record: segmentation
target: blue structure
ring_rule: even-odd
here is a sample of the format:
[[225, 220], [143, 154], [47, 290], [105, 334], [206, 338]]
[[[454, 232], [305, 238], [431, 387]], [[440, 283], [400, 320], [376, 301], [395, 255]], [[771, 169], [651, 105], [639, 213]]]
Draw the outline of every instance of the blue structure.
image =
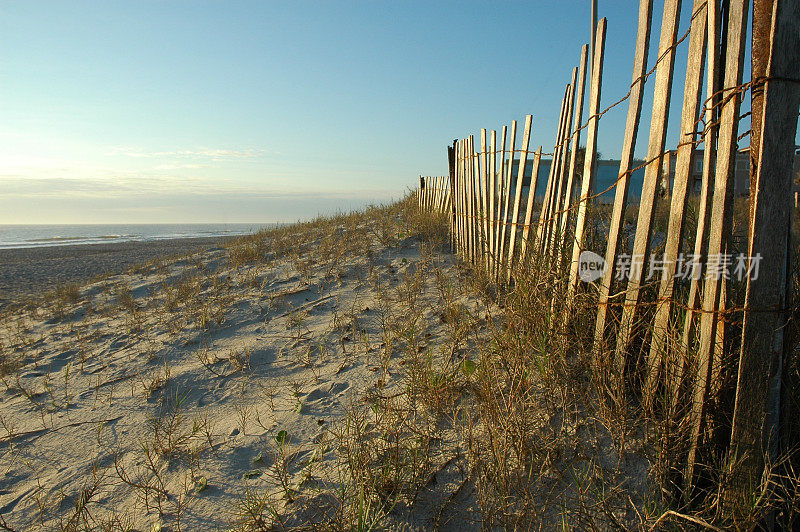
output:
[[[594, 194], [610, 189], [597, 198], [600, 203], [613, 203], [615, 192], [614, 186], [618, 178], [620, 160], [598, 160], [596, 177], [594, 185]], [[545, 193], [546, 185], [552, 161], [551, 159], [541, 159], [537, 180], [536, 201], [542, 201]], [[644, 167], [633, 172], [630, 183], [628, 197], [630, 202], [636, 203], [641, 195], [644, 173]], [[523, 197], [527, 197], [533, 165], [533, 159], [527, 159], [523, 184]], [[520, 159], [514, 159], [514, 171], [516, 172]], [[576, 182], [574, 191], [577, 196], [580, 184]], [[634, 161], [633, 167], [641, 165], [643, 161]], [[512, 183], [517, 182], [513, 178]]]

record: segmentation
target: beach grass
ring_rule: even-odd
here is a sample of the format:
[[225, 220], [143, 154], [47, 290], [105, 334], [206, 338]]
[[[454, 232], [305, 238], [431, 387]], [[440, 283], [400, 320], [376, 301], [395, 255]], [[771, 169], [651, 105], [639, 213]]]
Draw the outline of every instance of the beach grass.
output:
[[[670, 468], [663, 427], [632, 404], [609, 405], [601, 399], [606, 383], [590, 362], [592, 296], [580, 298], [568, 328], [558, 319], [565, 282], [535, 256], [515, 271], [513, 291], [496, 286], [491, 278], [466, 266], [448, 251], [447, 218], [419, 211], [413, 194], [398, 202], [263, 231], [193, 255], [160, 259], [102, 279], [66, 285], [47, 295], [4, 310], [0, 333], [0, 375], [3, 406], [0, 421], [0, 467], [3, 471], [0, 528], [11, 530], [376, 530], [580, 528], [595, 529], [727, 524], [711, 502], [691, 511], [666, 495]], [[776, 502], [758, 500], [737, 525], [757, 523]]]

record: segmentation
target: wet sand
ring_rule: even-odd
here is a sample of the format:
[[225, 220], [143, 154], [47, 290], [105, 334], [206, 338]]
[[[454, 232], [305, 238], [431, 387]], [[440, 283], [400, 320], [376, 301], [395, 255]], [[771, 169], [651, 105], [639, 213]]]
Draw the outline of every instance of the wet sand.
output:
[[92, 244], [0, 250], [0, 307], [23, 296], [42, 293], [65, 283], [84, 282], [101, 275], [122, 273], [130, 267], [161, 257], [187, 254], [219, 246], [234, 237], [213, 237], [177, 239], [143, 242], [130, 242], [110, 244]]

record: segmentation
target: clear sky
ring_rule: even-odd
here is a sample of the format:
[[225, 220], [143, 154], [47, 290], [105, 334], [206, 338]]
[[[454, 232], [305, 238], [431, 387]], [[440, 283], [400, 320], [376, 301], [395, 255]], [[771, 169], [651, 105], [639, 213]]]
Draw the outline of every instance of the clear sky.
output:
[[[270, 222], [291, 220], [401, 196], [419, 175], [446, 174], [446, 147], [453, 139], [534, 115], [532, 145], [552, 149], [561, 96], [589, 33], [589, 1], [435, 2], [100, 1], [6, 1], [0, 1], [0, 223]], [[626, 94], [630, 83], [638, 2], [600, 0], [599, 15], [609, 18], [602, 106]], [[618, 157], [627, 104], [622, 104], [600, 122], [599, 149], [604, 157]], [[673, 107], [680, 106], [686, 58], [677, 61]], [[651, 56], [656, 54], [662, 2], [656, 1]], [[673, 110], [670, 143], [677, 143], [675, 128], [681, 112]], [[637, 153], [646, 151], [648, 127], [643, 126]], [[687, 27], [690, 1], [684, 1], [681, 34]], [[647, 97], [642, 120], [647, 125], [651, 100]]]

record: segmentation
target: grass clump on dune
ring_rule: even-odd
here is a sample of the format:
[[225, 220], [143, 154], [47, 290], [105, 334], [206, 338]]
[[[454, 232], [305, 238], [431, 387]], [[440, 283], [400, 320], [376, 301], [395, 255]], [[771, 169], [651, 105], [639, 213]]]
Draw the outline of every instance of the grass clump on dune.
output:
[[69, 290], [59, 307], [43, 305], [7, 310], [0, 327], [0, 371], [4, 409], [0, 425], [0, 465], [8, 474], [13, 501], [4, 502], [3, 526], [13, 529], [116, 530], [144, 529], [339, 530], [461, 528], [651, 528], [673, 506], [660, 492], [658, 427], [631, 407], [608, 409], [601, 400], [602, 382], [589, 369], [590, 328], [584, 322], [594, 304], [590, 296], [577, 302], [575, 325], [565, 329], [557, 318], [564, 282], [535, 257], [515, 272], [513, 290], [496, 286], [491, 278], [465, 265], [449, 252], [447, 216], [421, 213], [412, 194], [399, 202], [263, 231], [194, 256], [173, 258]]

